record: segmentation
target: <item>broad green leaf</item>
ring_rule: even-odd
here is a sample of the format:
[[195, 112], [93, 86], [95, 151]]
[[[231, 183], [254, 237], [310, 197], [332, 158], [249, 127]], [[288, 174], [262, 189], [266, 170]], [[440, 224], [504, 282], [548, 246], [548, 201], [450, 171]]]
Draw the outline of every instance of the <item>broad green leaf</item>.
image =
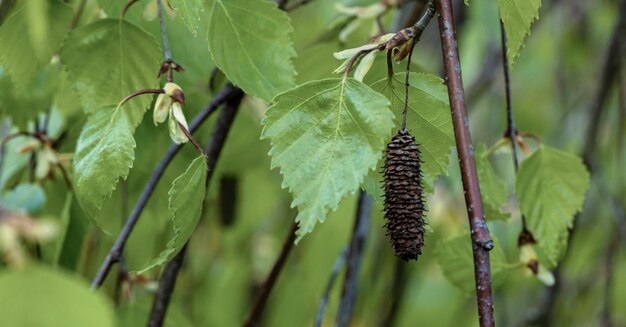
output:
[[205, 156], [200, 156], [193, 161], [184, 173], [175, 180], [169, 192], [169, 215], [173, 223], [173, 235], [166, 247], [148, 266], [136, 273], [140, 274], [144, 273], [154, 268], [167, 263], [180, 251], [190, 238], [200, 218], [203, 203], [206, 191], [205, 182], [208, 169]]
[[[160, 66], [161, 51], [153, 36], [133, 24], [123, 20], [113, 19], [103, 19], [75, 30], [67, 39], [61, 49], [61, 60], [67, 71], [69, 80], [82, 102], [84, 109], [88, 113], [107, 105], [118, 104], [123, 98], [131, 93], [140, 89], [155, 88], [159, 85], [156, 75]], [[124, 104], [124, 110], [135, 113], [131, 125], [136, 125], [153, 99], [148, 96], [140, 96]]]
[[486, 156], [486, 145], [481, 143], [477, 147], [475, 153], [476, 167], [480, 185], [481, 194], [484, 206], [485, 215], [487, 219], [491, 221], [496, 220], [505, 220], [509, 218], [510, 214], [501, 212], [502, 206], [506, 203], [508, 196], [505, 182], [497, 174]]
[[357, 190], [367, 172], [375, 167], [381, 152], [390, 137], [390, 133], [393, 126], [393, 115], [389, 108], [390, 103], [385, 97], [363, 84], [353, 79], [327, 79], [306, 83], [277, 96], [274, 105], [269, 108], [263, 121], [264, 129], [262, 137], [271, 139], [272, 147], [269, 153], [272, 157], [272, 168], [279, 167], [284, 177], [282, 187], [288, 187], [294, 198], [292, 205], [298, 207], [299, 213], [296, 219], [300, 227], [298, 231], [299, 239], [304, 235], [311, 232], [317, 221], [323, 222], [329, 210], [335, 210], [341, 199]]
[[104, 201], [109, 196], [115, 188], [120, 177], [126, 179], [134, 160], [134, 149], [136, 144], [132, 134], [141, 114], [126, 107], [106, 106], [96, 111], [90, 115], [79, 137], [73, 162], [74, 180], [74, 186], [77, 198], [82, 207], [88, 215], [96, 219]]
[[[407, 128], [415, 138], [420, 147], [423, 162], [422, 169], [426, 175], [436, 176], [446, 173], [449, 162], [450, 149], [454, 144], [453, 131], [451, 121], [451, 115], [449, 107], [447, 89], [440, 78], [431, 74], [411, 73], [409, 80], [409, 103], [407, 115]], [[394, 74], [392, 81], [386, 78], [373, 84], [372, 88], [384, 95], [391, 100], [391, 108], [395, 116], [395, 129], [400, 130], [405, 96], [405, 73]]]
[[0, 274], [0, 304], [0, 314], [3, 326], [57, 326], [72, 327], [76, 326], [109, 327], [115, 326], [115, 319], [112, 306], [102, 294], [91, 291], [88, 284], [77, 275], [67, 273], [42, 266], [28, 266], [23, 269], [15, 270], [4, 269]]
[[[56, 1], [47, 1], [47, 5], [40, 5], [45, 1], [29, 1], [19, 8], [0, 27], [0, 65], [4, 67], [10, 76], [15, 86], [15, 90], [18, 95], [29, 90], [28, 86], [34, 81], [41, 69], [51, 61], [53, 55], [59, 48], [68, 29], [72, 15], [72, 10], [67, 4]], [[42, 16], [48, 19], [41, 20]]]
[[291, 61], [296, 54], [290, 39], [290, 35], [293, 31], [287, 14], [277, 8], [274, 2], [267, 0], [208, 0], [209, 16], [208, 38], [209, 42], [209, 49], [214, 62], [232, 82], [242, 88], [246, 93], [260, 98], [267, 101], [271, 101], [275, 95], [294, 86], [295, 70]]
[[180, 14], [186, 26], [187, 26], [194, 36], [197, 34], [198, 26], [198, 22], [204, 9], [204, 5], [203, 7], [204, 0], [168, 0], [173, 9]]
[[589, 173], [579, 157], [553, 148], [542, 146], [528, 158], [522, 162], [516, 178], [516, 191], [521, 212], [526, 218], [527, 226], [537, 241], [540, 248], [547, 258], [549, 266], [555, 266], [563, 250], [566, 245], [562, 238], [563, 234], [572, 226], [574, 214], [581, 210], [589, 184]]
[[[433, 191], [432, 185], [439, 175], [446, 174], [449, 161], [450, 148], [454, 145], [454, 141], [447, 93], [447, 89], [440, 78], [432, 74], [410, 73], [409, 104], [407, 115], [407, 127], [420, 146], [423, 161], [422, 168], [424, 175], [423, 179], [425, 190]], [[395, 129], [399, 130], [401, 126], [405, 95], [405, 73], [398, 73], [390, 80], [386, 78], [373, 84], [372, 88], [387, 96], [391, 101], [391, 106], [395, 116]], [[382, 186], [382, 168], [370, 172], [366, 178], [363, 189], [379, 201], [383, 193]], [[382, 160], [379, 166], [383, 165]]]
[[32, 213], [42, 208], [46, 201], [46, 197], [44, 191], [39, 185], [33, 184], [22, 184], [3, 194], [1, 203], [2, 207], [12, 210], [20, 210]]
[[507, 36], [507, 52], [511, 68], [524, 43], [525, 37], [530, 34], [530, 30], [532, 22], [540, 17], [538, 15], [541, 4], [541, 0], [498, 0], [497, 2], [501, 19], [504, 25]]
[[[467, 293], [473, 293], [475, 290], [475, 279], [472, 248], [472, 241], [468, 232], [439, 243], [436, 249], [437, 259], [446, 277], [451, 283]], [[514, 264], [507, 264], [504, 252], [494, 237], [494, 248], [489, 252], [492, 281], [494, 288], [503, 282], [509, 269], [519, 266]]]

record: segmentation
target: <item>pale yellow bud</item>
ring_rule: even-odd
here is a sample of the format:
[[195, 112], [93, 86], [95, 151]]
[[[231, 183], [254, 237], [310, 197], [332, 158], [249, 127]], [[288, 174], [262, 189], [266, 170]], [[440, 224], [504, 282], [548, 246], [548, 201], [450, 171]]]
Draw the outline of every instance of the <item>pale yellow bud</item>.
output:
[[189, 141], [188, 137], [184, 133], [179, 125], [179, 123], [183, 126], [188, 130], [188, 126], [184, 115], [182, 111], [182, 107], [180, 103], [174, 102], [171, 108], [169, 120], [169, 130], [171, 139], [176, 143], [185, 143]]

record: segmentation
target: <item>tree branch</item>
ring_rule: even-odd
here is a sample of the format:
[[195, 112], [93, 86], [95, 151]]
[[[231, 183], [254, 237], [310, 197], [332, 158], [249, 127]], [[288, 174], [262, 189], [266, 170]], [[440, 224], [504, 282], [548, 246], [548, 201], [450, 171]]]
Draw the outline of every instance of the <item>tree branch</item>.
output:
[[452, 9], [451, 0], [440, 0], [436, 2], [440, 29], [444, 68], [448, 90], [454, 130], [466, 203], [471, 235], [475, 276], [477, 302], [480, 327], [495, 326], [493, 311], [493, 299], [492, 295], [489, 250], [493, 249], [493, 242], [490, 237], [484, 215], [483, 207], [474, 158], [474, 152], [469, 129], [469, 123], [465, 103], [460, 61], [458, 51]]
[[337, 259], [333, 267], [323, 295], [319, 305], [315, 323], [313, 327], [320, 327], [322, 323], [326, 307], [328, 303], [331, 291], [335, 281], [339, 273], [345, 262], [348, 253], [349, 245], [346, 245], [343, 249]]
[[359, 196], [357, 209], [354, 227], [347, 259], [347, 265], [342, 295], [338, 310], [336, 321], [336, 326], [344, 327], [349, 325], [357, 295], [358, 281], [358, 277], [361, 263], [364, 251], [365, 240], [366, 240], [373, 201], [371, 197], [361, 190]]
[[[243, 92], [239, 89], [235, 89], [238, 91], [235, 96], [228, 100], [225, 106], [222, 110], [214, 128], [210, 140], [207, 145], [205, 150], [208, 170], [205, 182], [205, 188], [207, 188], [215, 170], [215, 167], [239, 107], [241, 101], [243, 97]], [[148, 327], [153, 327], [162, 326], [176, 282], [178, 274], [183, 264], [188, 244], [188, 241], [181, 250], [165, 267], [159, 281], [159, 286], [153, 302], [153, 304], [148, 323]]]
[[[92, 282], [91, 289], [97, 289], [103, 283], [110, 271], [113, 264], [119, 262], [120, 256], [131, 233], [134, 227], [160, 179], [168, 165], [182, 147], [183, 144], [172, 144], [153, 172], [140, 197], [129, 217], [126, 221], [117, 239], [102, 264]], [[241, 95], [242, 91], [234, 86], [228, 85], [216, 95], [205, 109], [195, 117], [191, 124], [189, 129], [191, 133], [195, 132], [206, 119], [223, 103], [233, 98]]]
[[256, 326], [260, 324], [260, 319], [272, 289], [281, 271], [284, 266], [291, 251], [294, 245], [295, 239], [295, 233], [297, 229], [297, 223], [294, 222], [291, 227], [289, 233], [284, 241], [282, 249], [270, 273], [261, 286], [261, 290], [255, 301], [254, 305], [249, 312], [243, 326], [246, 327]]

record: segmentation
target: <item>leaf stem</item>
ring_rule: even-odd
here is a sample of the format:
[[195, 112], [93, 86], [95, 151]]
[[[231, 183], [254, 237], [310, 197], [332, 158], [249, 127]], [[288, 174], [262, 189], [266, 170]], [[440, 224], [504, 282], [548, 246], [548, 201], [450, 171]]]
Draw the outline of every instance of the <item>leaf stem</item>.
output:
[[262, 284], [260, 292], [256, 298], [254, 304], [250, 310], [244, 323], [243, 324], [244, 327], [250, 327], [258, 325], [262, 314], [265, 307], [271, 291], [273, 288], [280, 273], [286, 262], [295, 242], [295, 233], [298, 227], [296, 222], [294, 222], [291, 227], [287, 236], [283, 244], [282, 249], [270, 273]]
[[[172, 144], [153, 172], [131, 214], [124, 224], [124, 225], [114, 244], [107, 255], [93, 280], [91, 285], [92, 289], [96, 289], [101, 286], [115, 263], [119, 262], [121, 254], [130, 235], [143, 210], [156, 187], [165, 170], [171, 161], [182, 147], [183, 144]], [[190, 125], [189, 132], [194, 133], [200, 126], [220, 105], [233, 98], [242, 94], [242, 91], [234, 86], [229, 85], [216, 94], [206, 108], [196, 116]]]
[[471, 234], [475, 277], [477, 302], [479, 322], [481, 327], [490, 327], [495, 326], [491, 280], [489, 251], [494, 246], [485, 220], [483, 206], [474, 158], [474, 152], [469, 129], [469, 122], [466, 109], [460, 62], [455, 31], [452, 9], [452, 4], [450, 0], [440, 0], [436, 2], [441, 39], [444, 68], [447, 84], [455, 136], [467, 211]]
[[183, 124], [177, 121], [178, 126], [179, 126], [185, 135], [190, 141], [197, 150], [201, 156], [205, 156], [205, 154], [202, 148], [198, 143], [196, 140]]
[[122, 19], [124, 17], [126, 13], [132, 5], [139, 1], [140, 0], [128, 0], [126, 4], [125, 5], [122, 10], [121, 15]]

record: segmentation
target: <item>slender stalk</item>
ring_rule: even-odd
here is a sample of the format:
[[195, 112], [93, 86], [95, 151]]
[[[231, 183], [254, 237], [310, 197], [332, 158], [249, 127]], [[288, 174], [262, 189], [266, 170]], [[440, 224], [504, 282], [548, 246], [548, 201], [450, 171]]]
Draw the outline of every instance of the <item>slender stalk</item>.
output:
[[[514, 172], [517, 173], [519, 166], [519, 161], [517, 147], [517, 130], [515, 126], [512, 104], [510, 76], [510, 71], [507, 48], [507, 37], [505, 28], [503, 23], [500, 19], [501, 45], [502, 61], [505, 91], [505, 107], [507, 119], [507, 127], [505, 134], [509, 139], [511, 143], [512, 156], [514, 168]], [[528, 234], [532, 235], [527, 228], [526, 219], [524, 215], [521, 215], [522, 227], [521, 234]]]
[[[140, 197], [129, 217], [126, 221], [117, 239], [102, 264], [92, 282], [92, 289], [97, 289], [104, 282], [110, 271], [113, 264], [119, 262], [120, 256], [131, 233], [134, 227], [160, 179], [168, 165], [182, 147], [182, 144], [172, 144], [153, 172]], [[228, 85], [214, 97], [206, 108], [194, 118], [189, 129], [191, 133], [195, 132], [206, 119], [223, 103], [233, 98], [242, 94], [241, 90], [235, 87]]]
[[410, 82], [409, 84], [410, 76], [410, 69], [412, 54], [416, 43], [412, 42], [410, 46], [411, 46], [411, 48], [408, 55], [407, 61], [405, 81], [405, 101], [403, 111], [402, 126], [402, 130], [406, 130], [406, 124], [408, 108], [409, 94]]
[[[216, 164], [239, 107], [241, 101], [243, 97], [241, 90], [236, 89], [238, 92], [234, 97], [228, 100], [225, 106], [221, 111], [205, 151], [208, 171], [205, 181], [205, 188], [207, 188], [215, 170]], [[181, 250], [165, 267], [159, 281], [159, 286], [153, 304], [148, 323], [148, 326], [153, 327], [162, 326], [167, 312], [168, 307], [176, 282], [178, 274], [183, 264], [188, 245], [188, 241]]]
[[491, 280], [489, 251], [494, 247], [493, 242], [490, 237], [485, 218], [474, 158], [474, 152], [469, 129], [469, 122], [466, 109], [461, 71], [461, 66], [458, 51], [452, 9], [452, 4], [450, 0], [440, 0], [436, 2], [440, 29], [444, 68], [448, 89], [454, 131], [458, 155], [471, 235], [479, 322], [481, 327], [487, 327], [495, 326]]
[[271, 291], [277, 280], [281, 272], [294, 245], [295, 239], [295, 233], [297, 229], [297, 224], [294, 221], [285, 240], [281, 251], [270, 273], [261, 286], [261, 290], [255, 301], [254, 305], [249, 312], [243, 326], [248, 327], [260, 325], [261, 316], [265, 307]]
[[160, 25], [160, 29], [162, 38], [164, 54], [165, 61], [170, 61], [172, 60], [172, 56], [167, 35], [164, 15], [163, 8], [163, 3], [162, 5], [163, 0], [157, 0], [158, 12]]
[[313, 327], [320, 327], [322, 323], [324, 315], [329, 299], [331, 290], [338, 275], [346, 260], [349, 248], [349, 244], [343, 248], [333, 267], [323, 295], [319, 305], [315, 323]]
[[80, 0], [80, 1], [70, 24], [69, 31], [73, 30], [77, 27], [83, 12], [84, 12], [85, 7], [87, 0]]
[[182, 123], [177, 121], [178, 126], [181, 130], [193, 145], [194, 146], [201, 156], [205, 156], [205, 154], [202, 148], [197, 141]]
[[360, 191], [354, 227], [347, 259], [347, 265], [343, 289], [336, 320], [336, 326], [342, 327], [349, 326], [354, 306], [356, 302], [358, 283], [358, 277], [361, 263], [364, 251], [371, 211], [373, 204], [373, 199], [363, 191]]
[[126, 13], [130, 8], [133, 4], [137, 3], [140, 0], [128, 0], [124, 7], [123, 8], [121, 13], [121, 17], [124, 17]]

